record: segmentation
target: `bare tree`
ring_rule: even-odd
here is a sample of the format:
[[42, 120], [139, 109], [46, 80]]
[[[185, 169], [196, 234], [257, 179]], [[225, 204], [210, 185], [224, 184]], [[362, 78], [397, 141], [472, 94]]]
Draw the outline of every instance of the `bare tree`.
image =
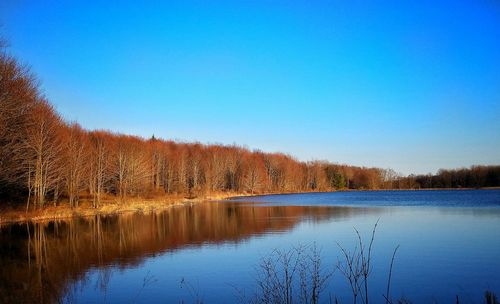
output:
[[261, 188], [264, 182], [263, 180], [265, 168], [262, 158], [257, 154], [251, 154], [247, 156], [247, 157], [244, 163], [245, 167], [245, 173], [243, 177], [246, 190], [253, 194], [259, 189]]
[[60, 177], [60, 154], [62, 146], [57, 130], [61, 127], [61, 121], [60, 117], [56, 115], [54, 109], [43, 99], [38, 101], [30, 115], [30, 122], [25, 130], [24, 148], [21, 155], [24, 160], [25, 172], [29, 194], [27, 208], [29, 208], [30, 199], [32, 196], [36, 206], [43, 207], [45, 203], [46, 196], [49, 191], [53, 190]]
[[93, 197], [93, 207], [98, 208], [101, 204], [101, 198], [104, 191], [104, 186], [109, 174], [109, 151], [110, 147], [106, 145], [105, 139], [105, 135], [101, 132], [93, 132], [89, 134], [90, 138], [90, 156], [91, 154], [90, 162], [89, 187]]
[[207, 181], [209, 189], [213, 192], [223, 190], [224, 184], [225, 160], [225, 149], [220, 146], [214, 146], [209, 148], [208, 154], [207, 165]]
[[77, 207], [79, 200], [79, 194], [85, 187], [84, 181], [85, 181], [84, 177], [88, 170], [86, 159], [88, 158], [86, 138], [87, 140], [87, 135], [78, 124], [74, 123], [68, 127], [65, 133], [63, 149], [64, 157], [62, 177], [63, 176], [69, 201], [69, 205], [72, 207]]
[[15, 59], [3, 53], [0, 53], [0, 183], [8, 184], [10, 187], [18, 185], [25, 186], [25, 167], [23, 166], [24, 160], [21, 153], [25, 147], [24, 132], [31, 117], [31, 113], [39, 97], [38, 90], [38, 85], [36, 80], [27, 67], [19, 65]]
[[125, 201], [127, 195], [136, 194], [140, 191], [144, 191], [147, 187], [148, 181], [150, 178], [150, 170], [148, 164], [148, 158], [147, 151], [143, 148], [145, 144], [142, 139], [135, 137], [123, 135], [117, 138], [116, 146], [114, 155], [113, 176], [114, 174], [115, 187], [121, 201]]

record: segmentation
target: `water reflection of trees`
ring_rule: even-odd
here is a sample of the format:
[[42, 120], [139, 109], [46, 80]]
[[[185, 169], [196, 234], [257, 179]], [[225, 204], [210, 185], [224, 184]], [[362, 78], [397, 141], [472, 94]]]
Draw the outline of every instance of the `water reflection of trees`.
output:
[[[322, 221], [336, 217], [340, 218], [351, 216], [360, 209], [336, 207], [279, 206], [258, 206], [230, 204], [208, 203], [175, 208], [162, 212], [146, 214], [126, 214], [110, 216], [99, 216], [62, 221], [31, 224], [20, 224], [3, 227], [0, 231], [0, 298], [8, 303], [33, 302], [49, 303], [58, 301], [74, 283], [85, 279], [85, 274], [90, 268], [109, 269], [105, 267], [111, 265], [125, 268], [140, 263], [144, 257], [170, 250], [209, 243], [240, 242], [254, 235], [289, 230], [302, 220]], [[109, 272], [101, 271], [98, 282], [104, 288], [109, 277]]]

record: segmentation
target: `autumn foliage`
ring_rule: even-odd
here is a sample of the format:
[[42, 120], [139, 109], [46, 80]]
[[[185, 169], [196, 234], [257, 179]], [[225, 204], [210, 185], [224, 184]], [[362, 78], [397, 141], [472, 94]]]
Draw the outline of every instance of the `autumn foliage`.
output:
[[[119, 201], [124, 201], [130, 197], [150, 197], [174, 194], [192, 197], [221, 192], [242, 193], [275, 193], [313, 191], [330, 191], [338, 189], [367, 189], [433, 187], [439, 186], [448, 187], [467, 185], [481, 186], [486, 185], [499, 186], [499, 167], [493, 167], [493, 173], [484, 173], [486, 177], [477, 177], [474, 183], [460, 183], [444, 179], [439, 184], [434, 180], [429, 185], [424, 178], [401, 178], [391, 170], [340, 165], [323, 161], [301, 162], [286, 154], [254, 151], [234, 145], [206, 145], [198, 143], [184, 143], [152, 137], [148, 139], [100, 130], [87, 131], [76, 123], [64, 121], [40, 92], [37, 81], [28, 68], [21, 65], [14, 58], [3, 52], [0, 56], [0, 193], [2, 201], [24, 202], [27, 208], [43, 208], [47, 203], [58, 204], [64, 202], [75, 208], [83, 197], [88, 198], [96, 209], [102, 203], [103, 197], [112, 197]], [[481, 166], [466, 170], [486, 172]]]

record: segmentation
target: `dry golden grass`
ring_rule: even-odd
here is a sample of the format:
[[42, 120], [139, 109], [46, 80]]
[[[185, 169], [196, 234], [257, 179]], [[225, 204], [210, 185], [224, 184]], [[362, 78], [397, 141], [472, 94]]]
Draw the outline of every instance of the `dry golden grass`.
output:
[[11, 223], [31, 221], [35, 222], [76, 217], [84, 217], [93, 216], [98, 214], [107, 215], [128, 212], [149, 212], [162, 210], [173, 206], [177, 206], [205, 201], [221, 200], [236, 196], [245, 196], [245, 193], [225, 192], [220, 192], [191, 198], [187, 198], [182, 195], [175, 195], [140, 198], [128, 198], [124, 201], [120, 201], [115, 197], [106, 197], [98, 208], [92, 208], [92, 202], [87, 198], [81, 201], [78, 207], [72, 208], [64, 201], [55, 206], [49, 204], [42, 209], [31, 209], [28, 211], [21, 207], [15, 208], [6, 208], [0, 211], [0, 225]]
[[147, 212], [157, 211], [169, 208], [173, 206], [177, 206], [205, 201], [214, 201], [237, 197], [265, 195], [274, 193], [269, 193], [223, 192], [214, 192], [212, 193], [189, 197], [181, 194], [175, 195], [149, 195], [145, 197], [136, 197], [128, 198], [124, 201], [120, 201], [117, 197], [109, 195], [103, 196], [100, 208], [93, 208], [90, 195], [81, 195], [81, 200], [79, 206], [74, 208], [69, 207], [68, 203], [64, 201], [60, 202], [55, 206], [49, 203], [42, 209], [31, 209], [27, 211], [22, 207], [8, 207], [0, 210], [0, 226], [6, 224], [10, 223], [31, 221], [36, 222], [45, 221], [75, 217], [83, 217], [94, 216], [98, 214], [107, 215], [128, 212]]

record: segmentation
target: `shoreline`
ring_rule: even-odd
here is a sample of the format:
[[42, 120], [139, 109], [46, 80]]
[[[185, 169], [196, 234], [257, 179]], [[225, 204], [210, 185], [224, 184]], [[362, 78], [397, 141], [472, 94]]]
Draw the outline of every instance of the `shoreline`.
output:
[[193, 198], [188, 198], [181, 196], [167, 196], [155, 198], [131, 198], [124, 202], [120, 202], [115, 199], [103, 202], [99, 208], [93, 208], [88, 200], [82, 201], [79, 207], [71, 208], [65, 204], [61, 204], [57, 206], [48, 206], [41, 209], [26, 211], [21, 208], [12, 208], [0, 210], [0, 227], [4, 225], [19, 223], [52, 221], [57, 220], [62, 220], [80, 217], [89, 217], [99, 215], [110, 215], [126, 213], [141, 212], [146, 213], [164, 210], [175, 207], [190, 205], [197, 203], [229, 200], [250, 197], [256, 197], [272, 195], [285, 195], [340, 192], [349, 192], [410, 191], [459, 191], [482, 190], [499, 190], [500, 187], [486, 187], [482, 188], [439, 188], [405, 189], [349, 189], [330, 191], [282, 192], [284, 193], [238, 193], [230, 192], [215, 193]]
[[0, 226], [18, 223], [39, 222], [70, 219], [80, 217], [89, 217], [99, 215], [113, 215], [117, 214], [141, 212], [146, 213], [157, 211], [166, 210], [170, 208], [189, 205], [202, 202], [224, 200], [230, 197], [241, 196], [247, 195], [243, 193], [218, 193], [192, 198], [188, 198], [181, 196], [167, 196], [149, 199], [143, 198], [129, 198], [124, 202], [120, 202], [116, 199], [103, 201], [99, 208], [93, 208], [90, 200], [83, 200], [78, 207], [71, 208], [64, 202], [56, 206], [48, 205], [42, 209], [31, 210], [27, 211], [22, 208], [9, 208], [4, 210], [0, 210]]

